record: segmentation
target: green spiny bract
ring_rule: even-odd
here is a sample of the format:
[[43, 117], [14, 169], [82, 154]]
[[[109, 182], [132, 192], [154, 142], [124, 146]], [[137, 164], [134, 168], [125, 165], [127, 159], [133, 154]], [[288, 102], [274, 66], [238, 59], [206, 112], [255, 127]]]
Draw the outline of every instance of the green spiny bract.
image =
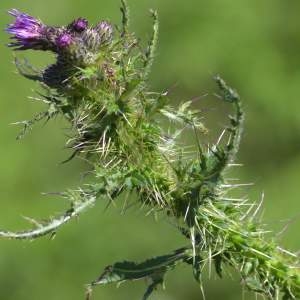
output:
[[[214, 263], [217, 274], [222, 275], [224, 266], [231, 266], [239, 272], [246, 287], [271, 299], [296, 299], [300, 297], [300, 281], [299, 270], [296, 266], [297, 256], [278, 247], [275, 242], [266, 240], [264, 229], [255, 218], [257, 206], [241, 199], [232, 199], [229, 192], [236, 186], [226, 179], [225, 172], [233, 163], [239, 146], [244, 118], [239, 95], [217, 76], [215, 80], [220, 90], [220, 98], [234, 106], [234, 116], [230, 118], [222, 139], [215, 146], [203, 148], [199, 136], [206, 131], [201, 121], [200, 111], [191, 109], [192, 102], [186, 102], [175, 108], [171, 107], [167, 92], [156, 93], [148, 91], [147, 78], [153, 61], [158, 33], [157, 12], [151, 12], [154, 21], [152, 38], [149, 43], [147, 49], [143, 50], [138, 40], [128, 29], [129, 14], [125, 1], [122, 1], [123, 22], [121, 28], [104, 21], [91, 28], [85, 19], [79, 18], [67, 26], [57, 27], [47, 26], [32, 17], [14, 10], [10, 13], [18, 19], [6, 29], [17, 41], [10, 45], [19, 49], [49, 50], [56, 53], [57, 61], [42, 71], [37, 71], [27, 63], [16, 62], [20, 73], [29, 79], [40, 81], [44, 90], [43, 101], [48, 104], [48, 110], [37, 115], [33, 120], [26, 122], [22, 134], [36, 122], [44, 118], [49, 119], [61, 113], [69, 122], [71, 137], [67, 144], [73, 151], [71, 158], [80, 155], [91, 162], [95, 179], [85, 188], [67, 192], [62, 195], [73, 202], [71, 208], [61, 216], [41, 224], [32, 230], [15, 233], [1, 230], [0, 236], [19, 239], [31, 239], [56, 232], [58, 228], [101, 198], [107, 198], [112, 201], [123, 192], [137, 194], [140, 205], [155, 213], [163, 213], [176, 221], [179, 231], [190, 241], [190, 245], [179, 249], [168, 255], [157, 257], [141, 263], [123, 262], [107, 267], [102, 275], [89, 286], [87, 297], [91, 296], [91, 288], [95, 285], [149, 277], [153, 281], [142, 299], [147, 299], [157, 285], [163, 283], [165, 273], [180, 263], [192, 265], [195, 279], [201, 284], [201, 276], [204, 265]], [[191, 155], [187, 153], [190, 149], [177, 141], [181, 134], [187, 131], [194, 135], [197, 151]], [[169, 131], [163, 129], [163, 119], [170, 120]]]

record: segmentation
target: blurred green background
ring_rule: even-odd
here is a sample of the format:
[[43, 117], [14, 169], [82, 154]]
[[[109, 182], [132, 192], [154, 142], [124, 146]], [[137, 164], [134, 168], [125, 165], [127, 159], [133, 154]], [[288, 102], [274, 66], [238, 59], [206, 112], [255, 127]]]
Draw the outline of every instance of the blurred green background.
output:
[[[151, 22], [147, 12], [149, 8], [158, 8], [161, 24], [159, 48], [151, 77], [151, 85], [154, 90], [161, 90], [173, 86], [172, 95], [175, 101], [190, 99], [208, 93], [212, 95], [215, 88], [211, 78], [213, 74], [218, 73], [237, 89], [243, 98], [247, 117], [244, 136], [238, 161], [245, 165], [234, 173], [246, 182], [254, 182], [256, 186], [240, 191], [241, 195], [247, 194], [255, 201], [265, 192], [264, 219], [271, 229], [279, 231], [289, 222], [289, 228], [278, 238], [283, 246], [296, 250], [300, 247], [299, 230], [300, 111], [300, 1], [259, 0], [245, 1], [221, 0], [128, 0], [131, 7], [132, 29], [141, 37], [146, 39], [150, 36]], [[182, 239], [165, 220], [153, 221], [152, 217], [145, 217], [143, 212], [134, 209], [121, 217], [118, 207], [105, 211], [105, 203], [99, 203], [76, 222], [72, 222], [61, 229], [53, 242], [46, 238], [31, 242], [0, 240], [0, 299], [11, 300], [43, 300], [84, 299], [84, 284], [94, 279], [107, 264], [123, 259], [138, 260], [165, 253], [182, 245]], [[64, 131], [65, 124], [59, 118], [45, 126], [39, 125], [22, 142], [14, 139], [20, 129], [9, 123], [30, 118], [35, 113], [42, 109], [42, 105], [26, 97], [34, 95], [35, 84], [16, 74], [11, 51], [5, 47], [9, 37], [2, 30], [0, 34], [1, 46], [0, 135], [1, 139], [0, 158], [0, 228], [20, 229], [27, 225], [21, 216], [40, 218], [59, 212], [69, 204], [55, 197], [42, 196], [40, 192], [59, 191], [80, 185], [80, 174], [86, 167], [80, 161], [59, 165], [70, 154], [64, 148], [66, 137]], [[109, 19], [115, 23], [120, 23], [119, 0], [64, 0], [40, 1], [2, 0], [0, 5], [1, 11], [1, 29], [12, 19], [5, 13], [8, 8], [17, 8], [40, 18], [47, 24], [64, 24], [79, 16], [84, 16], [94, 23], [101, 19]], [[192, 278], [191, 270], [184, 266], [178, 268], [167, 276], [166, 291], [159, 290], [151, 299], [167, 300], [201, 299], [200, 290]], [[242, 299], [244, 294], [237, 280], [228, 279], [220, 280], [213, 277], [205, 286], [207, 300], [223, 299], [228, 300]], [[217, 137], [225, 123], [225, 107], [212, 96], [199, 100], [199, 107], [205, 110], [205, 121], [211, 129], [211, 137]], [[121, 285], [117, 290], [114, 285], [95, 289], [94, 299], [139, 299], [146, 286], [144, 281]], [[54, 59], [43, 53], [18, 53], [20, 57], [25, 56], [40, 67]], [[255, 299], [254, 295], [246, 294], [244, 299]]]

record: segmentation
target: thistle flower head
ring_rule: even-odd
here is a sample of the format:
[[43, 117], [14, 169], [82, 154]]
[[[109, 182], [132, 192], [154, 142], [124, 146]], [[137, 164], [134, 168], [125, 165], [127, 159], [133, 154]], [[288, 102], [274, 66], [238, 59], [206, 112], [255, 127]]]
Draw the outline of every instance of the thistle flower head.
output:
[[44, 34], [46, 27], [42, 22], [35, 18], [31, 16], [21, 12], [16, 9], [9, 10], [9, 14], [15, 17], [15, 22], [11, 24], [10, 23], [6, 29], [8, 33], [13, 35], [12, 38], [16, 41], [8, 45], [11, 47], [16, 47], [21, 50], [22, 49], [39, 49], [43, 48], [44, 40]]
[[77, 18], [79, 19], [74, 20], [71, 25], [71, 29], [72, 29], [77, 32], [81, 32], [85, 30], [86, 28], [87, 30], [88, 25], [88, 21], [86, 19], [82, 18]]
[[[102, 47], [106, 45], [112, 40], [113, 28], [111, 24], [105, 21], [99, 22], [95, 27], [88, 27], [88, 21], [82, 17], [75, 19], [72, 23], [67, 26], [49, 26], [44, 24], [39, 20], [31, 16], [21, 12], [16, 9], [10, 9], [9, 14], [15, 17], [15, 21], [7, 26], [6, 31], [11, 34], [14, 41], [8, 45], [18, 50], [25, 50], [29, 49], [36, 50], [48, 50], [64, 56], [65, 61], [72, 61], [72, 65], [81, 65], [93, 61]], [[73, 45], [72, 49], [68, 46]]]

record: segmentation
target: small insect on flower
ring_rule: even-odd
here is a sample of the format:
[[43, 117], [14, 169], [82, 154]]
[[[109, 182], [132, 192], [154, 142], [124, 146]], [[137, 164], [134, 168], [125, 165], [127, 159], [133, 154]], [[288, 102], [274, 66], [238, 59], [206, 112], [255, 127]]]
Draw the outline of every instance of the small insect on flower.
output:
[[38, 50], [44, 49], [48, 43], [46, 37], [46, 32], [47, 26], [45, 25], [39, 20], [31, 16], [21, 12], [16, 9], [12, 9], [7, 12], [15, 18], [15, 22], [11, 24], [10, 23], [6, 29], [8, 33], [13, 35], [11, 38], [16, 41], [9, 44], [10, 47], [14, 47], [19, 50], [33, 49]]

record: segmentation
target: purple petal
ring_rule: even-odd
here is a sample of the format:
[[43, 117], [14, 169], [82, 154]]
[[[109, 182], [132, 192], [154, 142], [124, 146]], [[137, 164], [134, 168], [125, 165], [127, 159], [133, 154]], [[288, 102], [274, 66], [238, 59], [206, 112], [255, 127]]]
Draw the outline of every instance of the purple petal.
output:
[[13, 35], [12, 38], [15, 39], [15, 42], [8, 45], [12, 47], [22, 46], [26, 45], [26, 48], [30, 48], [31, 43], [33, 45], [38, 44], [39, 41], [43, 40], [43, 33], [45, 29], [45, 25], [37, 19], [27, 14], [21, 12], [16, 9], [12, 9], [7, 12], [14, 17], [15, 17], [15, 21], [7, 26], [6, 30], [9, 34]]

